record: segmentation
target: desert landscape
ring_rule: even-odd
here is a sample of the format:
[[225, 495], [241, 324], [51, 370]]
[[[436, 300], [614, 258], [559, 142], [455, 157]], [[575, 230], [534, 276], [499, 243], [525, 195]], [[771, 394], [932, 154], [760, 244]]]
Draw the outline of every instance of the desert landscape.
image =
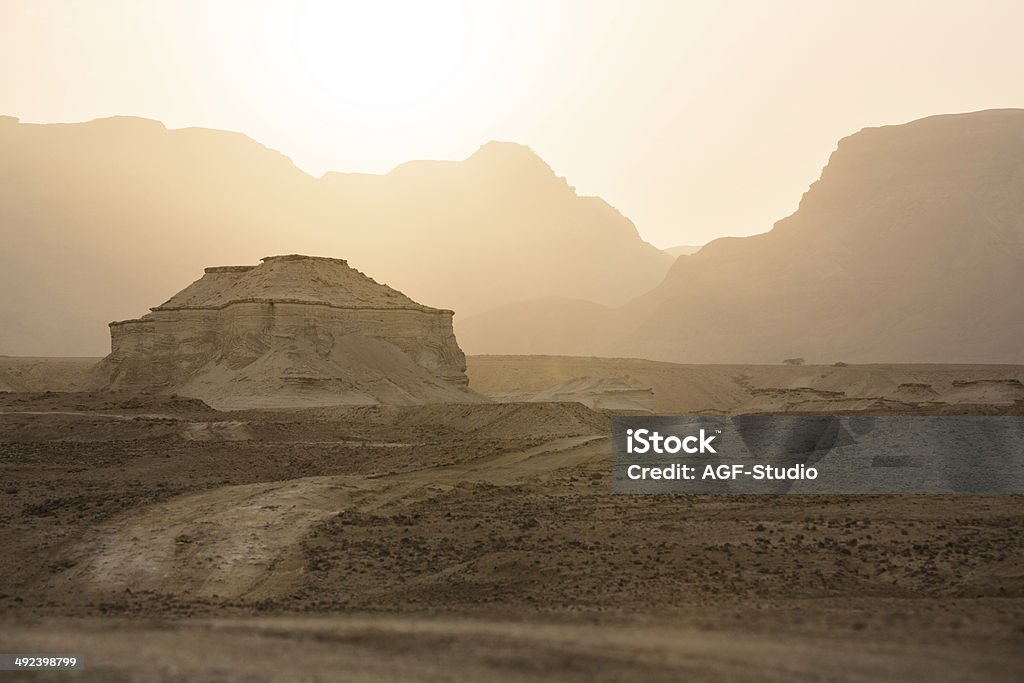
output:
[[567, 680], [756, 680], [803, 677], [853, 680], [909, 678], [1015, 680], [1021, 671], [1024, 640], [1024, 558], [1022, 496], [613, 496], [609, 485], [609, 410], [585, 405], [626, 399], [629, 409], [661, 412], [1024, 415], [1024, 370], [1017, 366], [685, 366], [623, 359], [470, 356], [467, 374], [480, 402], [397, 406], [375, 405], [217, 411], [197, 400], [152, 393], [132, 395], [60, 390], [86, 383], [98, 360], [0, 359], [0, 381], [18, 390], [0, 394], [3, 481], [2, 642], [21, 651], [73, 650], [89, 654], [81, 680], [295, 680], [284, 660], [300, 661], [305, 680], [530, 680], [544, 676]]
[[[174, 683], [454, 681], [1024, 681], [1024, 65], [1019, 54], [1020, 3], [835, 3], [391, 0], [82, 3], [11, 0], [0, 4], [0, 384], [0, 680]], [[782, 465], [765, 485], [744, 479], [743, 462]], [[664, 424], [685, 456], [645, 449]], [[687, 489], [686, 466], [734, 473]], [[23, 661], [42, 656], [78, 658], [75, 671]]]
[[[755, 332], [732, 332], [733, 358], [761, 359], [792, 349], [809, 355], [758, 363], [680, 364], [642, 346], [635, 357], [536, 354], [564, 337], [599, 339], [609, 311], [642, 320], [662, 291], [731, 246], [712, 244], [679, 257], [660, 287], [619, 309], [567, 300], [505, 305], [458, 325], [456, 311], [425, 305], [336, 258], [293, 254], [262, 257], [256, 265], [208, 265], [161, 295], [180, 290], [142, 316], [109, 322], [110, 353], [104, 357], [0, 356], [0, 542], [0, 641], [11, 651], [83, 653], [82, 681], [501, 680], [652, 680], [877, 679], [1018, 680], [1024, 667], [1024, 498], [1020, 495], [710, 495], [613, 496], [609, 464], [612, 415], [1024, 415], [1024, 365], [1018, 365], [1021, 317], [1006, 307], [984, 316], [976, 304], [993, 288], [1011, 292], [1024, 233], [1000, 222], [1014, 241], [987, 250], [998, 255], [972, 289], [959, 282], [956, 309], [913, 304], [933, 317], [903, 327], [905, 364], [848, 362], [878, 356], [896, 332], [886, 306], [861, 321], [872, 342], [834, 326], [803, 335], [785, 325], [811, 330], [823, 299], [789, 296], [797, 285], [821, 292], [816, 276], [790, 270], [782, 284], [760, 281], [756, 295], [788, 302], [771, 324], [742, 309], [709, 320], [747, 322]], [[668, 323], [635, 334], [703, 360], [701, 347]], [[1019, 113], [994, 112], [950, 121], [991, 131], [1024, 131]], [[527, 341], [531, 355], [464, 355], [459, 330], [484, 350]], [[853, 259], [843, 269], [858, 282], [885, 282], [892, 269]], [[900, 256], [919, 284], [934, 257], [924, 251]], [[935, 321], [992, 341], [982, 348], [941, 335]], [[931, 284], [911, 291], [894, 280], [883, 286], [942, 300]], [[91, 349], [90, 335], [54, 337], [78, 350]], [[8, 675], [60, 681], [66, 673], [51, 671]], [[828, 363], [814, 338], [833, 339]], [[489, 343], [476, 326], [498, 320]], [[783, 239], [791, 228], [779, 226], [760, 240]], [[979, 354], [1008, 363], [971, 363]], [[668, 298], [675, 316], [685, 299]], [[864, 242], [852, 228], [842, 241]], [[839, 291], [865, 293], [847, 282]], [[10, 336], [5, 349], [24, 349]]]
[[[1018, 365], [1020, 317], [1009, 308], [982, 315], [976, 303], [1020, 280], [1021, 231], [999, 222], [1013, 242], [993, 245], [984, 278], [959, 283], [955, 309], [908, 303], [931, 315], [903, 328], [906, 364], [849, 362], [877, 356], [897, 331], [885, 305], [861, 321], [872, 342], [832, 326], [809, 332], [824, 300], [816, 276], [789, 269], [782, 284], [760, 280], [756, 296], [788, 301], [773, 326], [742, 309], [707, 320], [753, 324], [754, 333], [733, 332], [731, 358], [760, 360], [792, 349], [809, 355], [756, 363], [690, 364], [667, 362], [649, 346], [635, 347], [638, 356], [542, 355], [566, 338], [612, 339], [599, 330], [617, 315], [655, 321], [661, 292], [731, 247], [715, 243], [679, 256], [663, 284], [620, 309], [570, 299], [506, 305], [457, 325], [457, 312], [425, 305], [336, 258], [293, 254], [263, 257], [256, 265], [207, 265], [196, 280], [140, 317], [109, 322], [110, 353], [104, 357], [0, 356], [0, 467], [3, 471], [0, 641], [11, 651], [80, 651], [88, 662], [79, 680], [234, 681], [347, 680], [653, 680], [876, 679], [1018, 680], [1024, 667], [1024, 515], [1021, 495], [709, 495], [613, 496], [609, 468], [611, 415], [1024, 415], [1024, 365]], [[912, 289], [886, 279], [893, 269], [854, 259], [841, 266], [846, 277], [941, 300], [934, 284]], [[994, 131], [1024, 131], [1019, 113], [993, 112], [935, 123]], [[672, 323], [659, 323], [633, 337], [707, 359]], [[459, 330], [483, 350], [526, 342], [531, 355], [464, 355]], [[921, 251], [900, 256], [919, 285], [936, 257]], [[936, 323], [988, 338], [987, 348], [943, 336]], [[91, 335], [54, 338], [87, 351]], [[781, 224], [760, 240], [783, 239], [792, 229]], [[809, 302], [792, 293], [797, 285], [820, 293]], [[11, 673], [59, 681], [64, 672]], [[852, 227], [837, 244], [864, 242]], [[828, 363], [815, 339], [832, 339]], [[675, 321], [686, 299], [668, 298]], [[966, 362], [980, 355], [1006, 364]]]

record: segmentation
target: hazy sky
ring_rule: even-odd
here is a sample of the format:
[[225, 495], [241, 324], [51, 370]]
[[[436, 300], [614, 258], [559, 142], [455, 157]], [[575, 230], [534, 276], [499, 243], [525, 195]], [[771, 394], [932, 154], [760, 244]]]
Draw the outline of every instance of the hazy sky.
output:
[[423, 158], [462, 159], [490, 138], [527, 143], [583, 194], [599, 194], [635, 221], [643, 237], [660, 246], [704, 242], [719, 235], [760, 233], [792, 211], [840, 138], [866, 126], [899, 123], [932, 114], [1024, 105], [1024, 1], [769, 2], [541, 1], [330, 2], [42, 0], [0, 0], [0, 111], [31, 122], [78, 121], [122, 113], [157, 118], [171, 127], [198, 126], [238, 130], [286, 154], [314, 176], [328, 170], [385, 172], [401, 161]]

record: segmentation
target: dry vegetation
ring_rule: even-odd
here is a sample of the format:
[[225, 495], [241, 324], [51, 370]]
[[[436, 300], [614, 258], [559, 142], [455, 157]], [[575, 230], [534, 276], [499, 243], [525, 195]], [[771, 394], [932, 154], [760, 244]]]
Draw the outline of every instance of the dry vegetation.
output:
[[[597, 678], [758, 680], [767, 675], [858, 680], [866, 678], [1017, 678], [1024, 663], [1024, 517], [1019, 496], [900, 497], [746, 496], [615, 497], [610, 492], [606, 414], [570, 402], [401, 407], [349, 407], [222, 413], [189, 398], [24, 392], [0, 394], [0, 544], [0, 639], [16, 650], [78, 650], [90, 661], [80, 680], [294, 680], [295, 670], [281, 663], [300, 659], [311, 680], [358, 679], [592, 679]], [[504, 359], [504, 378], [496, 377], [495, 359], [471, 359], [474, 387], [484, 389], [481, 366], [490, 363], [491, 383], [541, 390], [564, 381], [559, 373], [600, 377], [604, 366], [627, 372], [634, 381], [696, 372], [682, 368], [652, 375], [644, 362], [568, 360], [540, 380], [532, 361]], [[745, 382], [751, 397], [788, 373], [818, 373], [820, 368], [765, 368], [759, 377], [708, 368], [691, 393]], [[930, 404], [917, 409], [1022, 414], [1020, 402]], [[897, 387], [908, 372], [940, 386], [937, 369], [889, 369]], [[975, 381], [1006, 375], [1005, 368], [974, 368]], [[972, 372], [960, 367], [944, 380], [951, 388]], [[204, 656], [182, 661], [184, 647]]]

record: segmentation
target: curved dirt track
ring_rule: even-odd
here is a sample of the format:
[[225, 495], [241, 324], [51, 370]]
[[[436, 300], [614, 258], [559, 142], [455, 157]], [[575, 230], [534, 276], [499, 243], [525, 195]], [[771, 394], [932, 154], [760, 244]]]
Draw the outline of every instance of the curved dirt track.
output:
[[430, 468], [376, 478], [344, 476], [316, 476], [277, 482], [221, 487], [179, 497], [119, 516], [89, 534], [70, 555], [75, 568], [63, 577], [75, 590], [90, 593], [118, 593], [126, 590], [172, 593], [180, 597], [257, 600], [285, 595], [296, 584], [305, 562], [299, 545], [314, 524], [346, 510], [371, 511], [401, 507], [449, 490], [460, 482], [485, 482], [505, 485], [605, 456], [610, 447], [605, 436], [582, 436], [554, 440], [529, 449], [482, 457], [460, 465]]

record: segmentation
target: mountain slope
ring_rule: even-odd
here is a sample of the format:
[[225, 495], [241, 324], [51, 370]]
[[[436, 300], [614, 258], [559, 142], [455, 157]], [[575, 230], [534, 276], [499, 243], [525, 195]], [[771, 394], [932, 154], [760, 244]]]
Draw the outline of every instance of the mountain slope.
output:
[[[624, 356], [681, 362], [776, 362], [798, 356], [813, 362], [1024, 362], [1024, 209], [1024, 110], [994, 110], [967, 114], [930, 117], [903, 125], [866, 129], [841, 141], [821, 176], [804, 195], [797, 211], [763, 235], [715, 240], [693, 255], [679, 257], [662, 283], [652, 291], [582, 328], [573, 341], [560, 336], [558, 348], [537, 348], [546, 333], [537, 326], [519, 345], [533, 353], [545, 352]], [[466, 320], [458, 331], [467, 353], [490, 352], [475, 340], [499, 337], [505, 340], [499, 352], [515, 351], [514, 327], [527, 328], [550, 313], [531, 314], [531, 302], [511, 306], [515, 324], [481, 330], [478, 321]]]
[[157, 121], [122, 117], [72, 124], [28, 124], [0, 116], [0, 355], [102, 355], [109, 350], [107, 322], [132, 316], [177, 291], [179, 283], [210, 262], [250, 262], [267, 253], [314, 253], [341, 256], [426, 304], [467, 315], [526, 298], [567, 294], [616, 306], [658, 284], [672, 262], [671, 257], [642, 241], [631, 222], [598, 198], [580, 196], [528, 148], [508, 143], [489, 143], [465, 161], [411, 162], [383, 176], [333, 173], [318, 180], [297, 169], [288, 158], [240, 134], [198, 128], [169, 130]]
[[[529, 148], [513, 143], [489, 142], [463, 162], [421, 161], [404, 164], [385, 176], [328, 173], [322, 180], [328, 215], [346, 220], [336, 223], [339, 251], [427, 304], [454, 308], [460, 317], [485, 311], [514, 301], [555, 296], [583, 299], [618, 306], [658, 284], [671, 264], [672, 257], [641, 240], [633, 224], [599, 197], [582, 197]], [[376, 227], [372, 230], [352, 229], [363, 225]]]
[[702, 247], [699, 245], [679, 245], [662, 250], [674, 257], [693, 254]]

